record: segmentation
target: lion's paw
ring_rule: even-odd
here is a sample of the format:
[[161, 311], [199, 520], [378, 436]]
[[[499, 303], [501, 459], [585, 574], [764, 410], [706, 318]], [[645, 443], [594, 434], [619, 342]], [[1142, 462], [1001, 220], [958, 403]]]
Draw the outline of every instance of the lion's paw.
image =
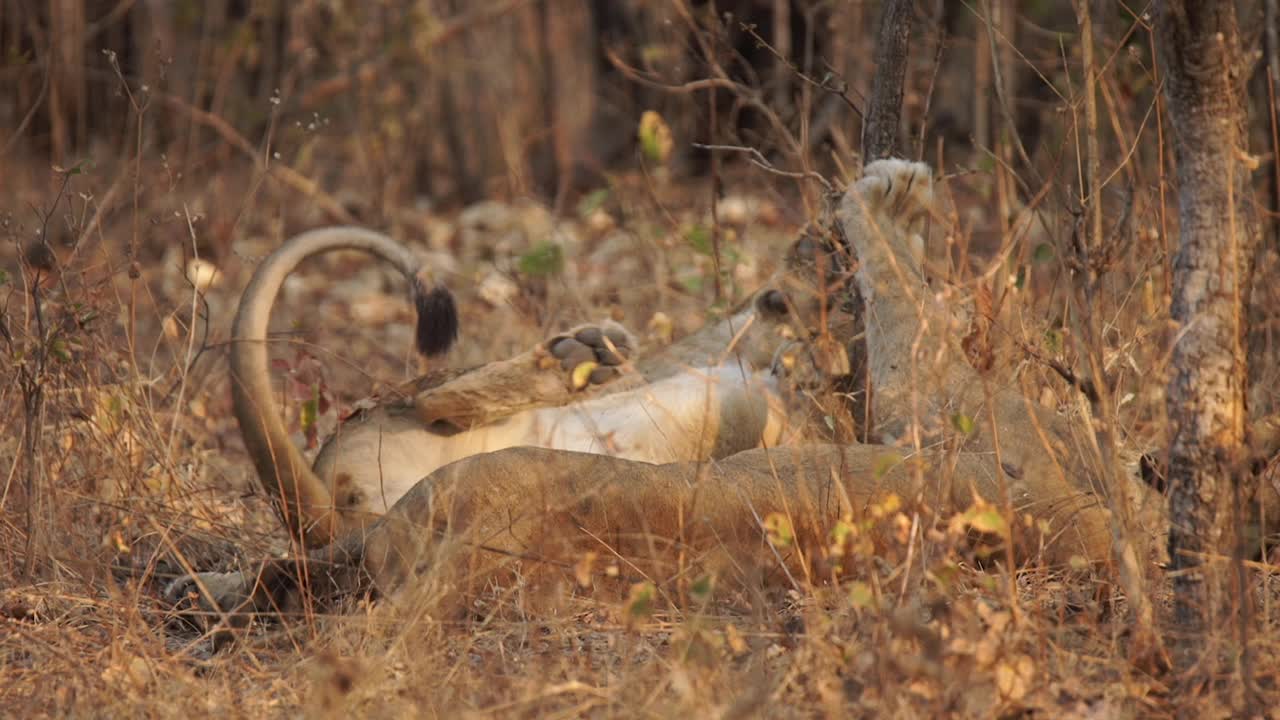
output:
[[856, 183], [855, 188], [867, 208], [874, 213], [882, 212], [891, 219], [905, 225], [929, 210], [933, 202], [932, 171], [928, 164], [898, 159], [882, 159], [871, 163], [865, 167], [863, 177]]
[[548, 355], [548, 365], [553, 366], [558, 362], [560, 368], [569, 373], [570, 384], [575, 390], [606, 383], [619, 376], [619, 369], [627, 363], [635, 351], [637, 344], [631, 334], [623, 327], [616, 323], [607, 321], [603, 323], [582, 325], [548, 339], [543, 345]]

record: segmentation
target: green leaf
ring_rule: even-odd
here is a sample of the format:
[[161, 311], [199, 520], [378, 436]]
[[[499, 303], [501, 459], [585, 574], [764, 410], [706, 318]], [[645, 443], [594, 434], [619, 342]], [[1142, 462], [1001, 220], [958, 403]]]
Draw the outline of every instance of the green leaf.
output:
[[631, 625], [641, 620], [652, 616], [654, 607], [654, 600], [656, 593], [656, 587], [650, 582], [641, 582], [633, 585], [630, 590], [624, 613], [627, 623]]
[[607, 188], [600, 188], [584, 196], [579, 202], [577, 208], [577, 212], [580, 217], [585, 218], [601, 208], [610, 196], [610, 190]]
[[714, 586], [713, 578], [709, 575], [704, 575], [696, 580], [690, 587], [690, 592], [693, 597], [700, 602], [709, 599]]
[[961, 413], [956, 413], [951, 416], [951, 422], [954, 428], [963, 435], [970, 435], [974, 429], [974, 423], [973, 419], [966, 415]]
[[303, 403], [301, 409], [301, 424], [303, 432], [309, 432], [316, 422], [318, 417], [318, 386], [315, 386], [315, 395]]
[[534, 276], [543, 276], [557, 274], [562, 271], [564, 264], [563, 249], [558, 245], [549, 241], [543, 241], [518, 258], [517, 268], [522, 274]]
[[50, 343], [49, 350], [52, 355], [60, 361], [67, 362], [71, 359], [66, 342], [60, 338], [54, 338]]
[[894, 467], [902, 462], [903, 458], [896, 453], [887, 452], [879, 455], [876, 458], [873, 472], [876, 479], [881, 479]]
[[713, 255], [714, 251], [710, 230], [705, 226], [699, 224], [692, 226], [685, 231], [685, 239], [696, 252], [708, 256]]
[[1043, 242], [1036, 246], [1033, 255], [1034, 262], [1042, 264], [1046, 263], [1053, 259], [1054, 255], [1054, 248], [1049, 242]]
[[862, 609], [867, 609], [873, 607], [875, 602], [874, 592], [867, 582], [857, 581], [850, 584], [849, 595], [850, 602], [855, 608]]
[[701, 292], [705, 285], [704, 277], [698, 275], [690, 275], [678, 279], [678, 281], [689, 293], [697, 293]]
[[1047, 329], [1044, 335], [1044, 341], [1047, 349], [1054, 354], [1060, 354], [1063, 349], [1064, 339], [1061, 331], [1054, 329]]

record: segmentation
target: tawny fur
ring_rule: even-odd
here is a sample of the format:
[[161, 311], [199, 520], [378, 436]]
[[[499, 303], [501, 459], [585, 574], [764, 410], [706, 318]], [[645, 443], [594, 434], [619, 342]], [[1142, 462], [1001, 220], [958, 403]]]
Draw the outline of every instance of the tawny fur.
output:
[[[839, 217], [861, 263], [857, 279], [866, 300], [867, 348], [877, 416], [885, 429], [884, 444], [751, 449], [709, 463], [705, 436], [686, 448], [696, 458], [657, 465], [608, 454], [595, 426], [615, 428], [625, 437], [670, 438], [678, 418], [654, 422], [638, 401], [647, 393], [682, 396], [697, 373], [719, 376], [716, 393], [755, 396], [764, 356], [777, 342], [748, 341], [735, 358], [731, 340], [743, 341], [742, 325], [711, 328], [700, 342], [648, 361], [617, 381], [620, 391], [573, 405], [523, 411], [465, 441], [477, 452], [533, 437], [545, 440], [557, 422], [578, 423], [574, 443], [561, 446], [590, 453], [518, 447], [465, 456], [464, 448], [424, 435], [419, 417], [397, 419], [405, 438], [365, 430], [366, 454], [380, 435], [385, 469], [389, 439], [415, 467], [440, 466], [419, 482], [398, 479], [393, 492], [404, 493], [382, 518], [310, 555], [311, 570], [326, 564], [359, 571], [342, 575], [350, 585], [367, 578], [384, 594], [442, 580], [453, 593], [506, 567], [571, 566], [588, 550], [621, 559], [624, 566], [645, 577], [690, 576], [689, 562], [717, 572], [760, 578], [760, 574], [805, 572], [831, 523], [891, 490], [942, 517], [981, 498], [994, 503], [1006, 496], [1022, 523], [1014, 523], [1017, 558], [1056, 565], [1109, 560], [1113, 528], [1080, 421], [1041, 409], [1026, 400], [1009, 379], [985, 377], [967, 365], [957, 346], [955, 302], [935, 296], [923, 280], [920, 232], [933, 196], [928, 166], [896, 160], [869, 164], [864, 177], [847, 194]], [[256, 574], [204, 576], [214, 597], [203, 598], [226, 608], [243, 603], [269, 608]], [[747, 441], [757, 440], [759, 404], [717, 402], [711, 416], [720, 426], [743, 422]], [[784, 553], [768, 544], [761, 520], [772, 511], [784, 514], [795, 524], [798, 551]], [[355, 473], [379, 463], [350, 460], [340, 435], [330, 452], [344, 449], [333, 470]], [[1159, 523], [1158, 498], [1143, 487], [1131, 486], [1134, 499]], [[959, 413], [973, 419], [973, 434], [958, 438], [950, 419]], [[170, 588], [174, 596], [191, 591], [196, 581], [188, 577]], [[427, 460], [413, 456], [429, 447], [437, 454]], [[746, 306], [748, 316], [775, 302]], [[273, 562], [265, 574], [290, 573]], [[706, 363], [708, 357], [731, 358], [726, 363]], [[756, 372], [736, 374], [740, 363]], [[498, 376], [518, 366], [494, 369]]]
[[[334, 249], [363, 249], [387, 260], [416, 282], [422, 272], [409, 252], [382, 235], [352, 228], [327, 228], [293, 237], [260, 266], [243, 295], [232, 336], [233, 403], [245, 441], [266, 490], [281, 503], [288, 526], [311, 546], [322, 546], [342, 535], [354, 532], [393, 506], [416, 482], [444, 465], [480, 453], [522, 446], [594, 453], [653, 463], [721, 458], [748, 448], [778, 444], [789, 421], [778, 391], [774, 359], [796, 333], [791, 312], [759, 303], [772, 289], [763, 290], [727, 318], [658, 353], [624, 364], [608, 384], [575, 390], [571, 374], [549, 359], [547, 342], [519, 356], [458, 374], [441, 385], [406, 388], [413, 397], [391, 397], [347, 420], [323, 446], [311, 468], [291, 444], [271, 392], [265, 343], [270, 308], [285, 277], [305, 258]], [[610, 328], [633, 349], [636, 341], [619, 328]]]

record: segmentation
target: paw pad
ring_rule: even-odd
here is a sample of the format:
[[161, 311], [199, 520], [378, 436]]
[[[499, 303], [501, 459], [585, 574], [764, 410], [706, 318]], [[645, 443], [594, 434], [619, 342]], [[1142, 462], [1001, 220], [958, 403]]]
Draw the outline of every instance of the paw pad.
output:
[[628, 334], [618, 326], [585, 326], [565, 334], [554, 337], [545, 344], [551, 356], [559, 362], [562, 369], [571, 373], [570, 379], [574, 389], [581, 389], [589, 385], [603, 384], [615, 378], [619, 372], [618, 367], [628, 360], [633, 351], [633, 344]]

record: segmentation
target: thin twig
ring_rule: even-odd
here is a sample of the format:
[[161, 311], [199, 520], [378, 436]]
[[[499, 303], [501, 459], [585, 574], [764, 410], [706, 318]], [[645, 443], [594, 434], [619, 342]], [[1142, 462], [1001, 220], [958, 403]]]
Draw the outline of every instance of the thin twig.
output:
[[846, 94], [851, 90], [859, 95], [859, 100], [865, 102], [865, 98], [856, 89], [851, 87], [843, 77], [827, 64], [827, 74], [820, 81], [815, 80], [780, 53], [769, 43], [759, 36], [754, 26], [746, 23], [739, 23], [742, 30], [756, 40], [758, 46], [766, 50], [796, 76], [808, 84], [839, 99], [850, 109], [862, 119], [864, 113]]
[[787, 178], [812, 180], [818, 182], [829, 192], [834, 192], [834, 187], [825, 177], [814, 171], [788, 171], [779, 169], [772, 165], [758, 149], [752, 147], [731, 145], [715, 144], [692, 143], [693, 147], [714, 151], [727, 151], [743, 153], [747, 154], [750, 163], [773, 174]]
[[0, 157], [4, 157], [18, 142], [22, 137], [26, 129], [46, 99], [50, 84], [51, 65], [46, 62], [41, 88], [31, 106], [13, 131], [11, 136], [0, 151]]

